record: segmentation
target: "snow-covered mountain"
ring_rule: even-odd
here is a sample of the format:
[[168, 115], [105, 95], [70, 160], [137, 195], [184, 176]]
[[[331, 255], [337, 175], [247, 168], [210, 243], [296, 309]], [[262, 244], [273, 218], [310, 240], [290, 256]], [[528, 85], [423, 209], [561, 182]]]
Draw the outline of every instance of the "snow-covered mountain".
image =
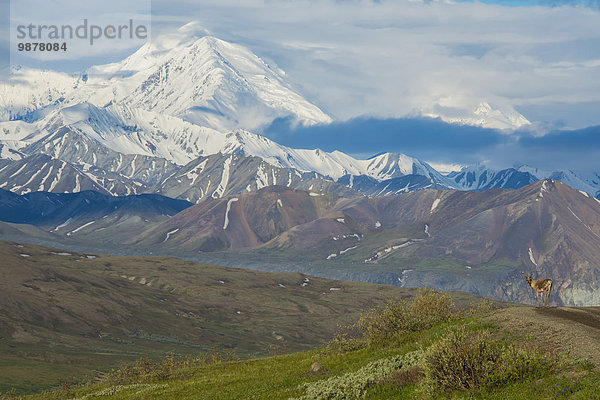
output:
[[[238, 128], [253, 130], [271, 122], [277, 117], [290, 116], [305, 124], [326, 123], [332, 120], [317, 107], [306, 100], [286, 83], [283, 71], [271, 67], [245, 47], [207, 36], [194, 41], [184, 42], [164, 54], [153, 44], [148, 44], [120, 63], [96, 67], [89, 70], [91, 93], [87, 100], [97, 104], [121, 103], [131, 107], [179, 117], [199, 125], [213, 128], [222, 131]], [[137, 69], [132, 74], [132, 66]]]
[[357, 192], [314, 172], [302, 172], [295, 169], [275, 167], [258, 157], [248, 157], [235, 154], [222, 154], [218, 154], [199, 158], [186, 165], [151, 189], [151, 193], [158, 193], [169, 197], [183, 199], [196, 203], [209, 198], [218, 198], [245, 193], [276, 185], [297, 189], [311, 190], [318, 194], [324, 191], [337, 193], [343, 196], [356, 196]]
[[[132, 155], [159, 158], [181, 167], [199, 158], [217, 154], [232, 154], [259, 157], [274, 167], [315, 173], [334, 180], [346, 175], [365, 175], [381, 181], [411, 174], [435, 175], [443, 180], [437, 171], [420, 161], [404, 155], [383, 154], [368, 160], [358, 160], [343, 153], [289, 148], [242, 128], [255, 128], [283, 116], [292, 116], [300, 123], [309, 124], [331, 122], [330, 118], [296, 92], [285, 81], [285, 74], [275, 67], [271, 67], [247, 49], [212, 37], [203, 37], [197, 40], [177, 39], [176, 45], [167, 46], [160, 40], [144, 46], [121, 62], [91, 68], [79, 77], [22, 68], [16, 74], [16, 81], [1, 88], [7, 99], [2, 105], [3, 120], [0, 124], [0, 145], [3, 158], [18, 159], [34, 154], [42, 153], [83, 167], [87, 173], [92, 165], [113, 173], [120, 173], [123, 166], [133, 162]], [[124, 174], [129, 179], [134, 176], [134, 168]], [[144, 185], [157, 183], [146, 178]], [[47, 82], [58, 82], [53, 88]]]
[[570, 186], [593, 195], [600, 200], [600, 171], [596, 172], [586, 172], [567, 170], [556, 170], [552, 171], [535, 168], [528, 166], [521, 166], [517, 169], [522, 172], [527, 172], [532, 174], [541, 179], [546, 178], [557, 180]]
[[254, 130], [273, 121], [277, 117], [292, 117], [301, 124], [329, 123], [331, 118], [300, 95], [286, 81], [284, 72], [275, 67], [271, 67], [245, 47], [207, 36], [200, 39], [188, 38], [167, 51], [160, 47], [161, 41], [145, 45], [121, 62], [93, 67], [81, 75], [71, 75], [25, 68], [16, 68], [11, 83], [0, 85], [0, 119], [6, 120], [39, 118], [33, 112], [48, 108], [64, 107], [86, 102], [101, 108], [113, 104], [178, 117], [202, 126], [224, 131], [239, 128]]
[[[383, 153], [366, 160], [359, 160], [338, 151], [295, 149], [280, 145], [262, 136], [243, 130], [223, 133], [185, 121], [179, 118], [116, 104], [101, 108], [90, 103], [80, 103], [62, 108], [58, 107], [49, 110], [38, 121], [30, 122], [21, 120], [0, 122], [4, 161], [0, 171], [0, 186], [21, 194], [39, 190], [71, 192], [87, 189], [118, 195], [146, 193], [159, 193], [196, 202], [209, 197], [237, 194], [275, 184], [307, 189], [312, 185], [331, 187], [336, 181], [339, 185], [332, 190], [339, 191], [341, 186], [372, 196], [391, 195], [428, 188], [453, 188], [478, 191], [497, 187], [515, 189], [546, 177], [562, 181], [596, 196], [600, 195], [600, 179], [597, 175], [584, 176], [571, 171], [541, 171], [526, 167], [495, 171], [482, 166], [468, 167], [445, 176], [423, 161], [401, 154]], [[34, 156], [40, 153], [51, 157], [45, 160]], [[199, 168], [210, 158], [210, 168]], [[63, 168], [51, 166], [57, 164], [68, 164]]]
[[[304, 172], [314, 172], [332, 179], [337, 179], [345, 175], [364, 175], [380, 180], [390, 179], [412, 174], [431, 176], [440, 181], [444, 181], [444, 177], [427, 164], [417, 159], [400, 154], [385, 153], [366, 160], [359, 160], [338, 151], [328, 152], [317, 149], [295, 149], [280, 145], [263, 136], [239, 129], [224, 133], [165, 114], [118, 104], [100, 107], [88, 102], [61, 107], [50, 106], [37, 121], [29, 122], [21, 120], [0, 122], [0, 142], [7, 146], [3, 152], [14, 159], [26, 154], [42, 153], [74, 163], [81, 163], [96, 166], [110, 152], [112, 161], [123, 157], [116, 154], [161, 158], [171, 163], [182, 166], [200, 157], [220, 153], [259, 157], [277, 168], [289, 168]], [[110, 168], [113, 172], [120, 167]]]
[[479, 126], [486, 128], [504, 130], [513, 130], [532, 123], [510, 105], [490, 105], [487, 101], [483, 101], [473, 107], [461, 108], [457, 108], [454, 104], [446, 106], [437, 104], [428, 109], [422, 109], [420, 113], [425, 116], [440, 118], [446, 122]]
[[539, 180], [536, 176], [526, 171], [520, 171], [514, 168], [510, 168], [497, 171], [489, 169], [482, 165], [465, 167], [460, 171], [452, 172], [446, 176], [458, 187], [464, 190], [479, 191], [494, 188], [498, 188], [517, 189], [524, 186]]
[[452, 183], [456, 187], [463, 190], [478, 191], [494, 188], [498, 188], [517, 189], [524, 186], [542, 179], [550, 179], [559, 181], [579, 190], [600, 198], [600, 173], [593, 173], [577, 172], [569, 170], [559, 170], [551, 171], [543, 170], [528, 166], [522, 166], [515, 168], [509, 168], [501, 170], [490, 169], [482, 165], [465, 167], [460, 171], [452, 172], [446, 176]]
[[9, 190], [18, 194], [25, 194], [38, 191], [45, 191], [58, 193], [73, 192], [78, 192], [88, 190], [93, 190], [105, 194], [110, 194], [107, 190], [92, 179], [67, 162], [38, 154], [27, 158], [15, 161], [0, 159], [0, 189]]
[[[22, 68], [16, 69], [12, 82], [0, 84], [0, 187], [22, 194], [41, 190], [73, 192], [89, 189], [113, 195], [160, 193], [196, 202], [209, 197], [220, 197], [277, 185], [309, 190], [326, 188], [337, 193], [363, 193], [374, 197], [431, 188], [482, 190], [495, 187], [515, 189], [545, 177], [564, 181], [576, 188], [600, 196], [599, 175], [583, 175], [569, 171], [537, 172], [523, 168], [497, 171], [474, 166], [449, 175], [441, 174], [425, 162], [402, 154], [384, 153], [365, 160], [357, 159], [339, 151], [328, 152], [317, 149], [297, 149], [284, 146], [251, 131], [280, 117], [288, 117], [300, 124], [330, 123], [330, 117], [301, 96], [286, 80], [284, 72], [266, 63], [246, 48], [211, 37], [188, 37], [184, 28], [179, 36], [162, 38], [144, 46], [121, 62], [93, 67], [78, 75]], [[486, 125], [495, 120], [499, 128], [529, 123], [512, 109], [500, 110], [482, 102], [473, 112]]]
[[19, 119], [28, 119], [37, 117], [31, 114], [47, 107], [62, 104], [69, 95], [80, 88], [82, 83], [81, 77], [53, 71], [40, 70], [23, 67], [15, 67], [12, 72], [11, 82], [0, 81], [0, 121], [11, 121]]

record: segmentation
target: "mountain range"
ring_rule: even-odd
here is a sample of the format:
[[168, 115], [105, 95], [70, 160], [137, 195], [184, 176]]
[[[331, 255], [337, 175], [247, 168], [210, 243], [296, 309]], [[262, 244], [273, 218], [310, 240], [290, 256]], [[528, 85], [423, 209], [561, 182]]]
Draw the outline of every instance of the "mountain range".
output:
[[224, 250], [287, 256], [291, 259], [313, 260], [325, 270], [330, 266], [348, 271], [362, 271], [370, 280], [410, 286], [431, 286], [450, 290], [462, 290], [506, 300], [524, 301], [531, 295], [523, 285], [521, 271], [535, 271], [539, 275], [553, 277], [559, 304], [600, 304], [600, 258], [596, 249], [600, 246], [600, 201], [559, 181], [543, 180], [515, 190], [496, 189], [479, 192], [443, 190], [425, 190], [394, 196], [345, 198], [322, 192], [293, 190], [282, 187], [267, 188], [240, 196], [208, 200], [188, 208], [177, 215], [135, 236], [129, 243], [146, 248], [175, 250], [185, 252]]
[[600, 259], [597, 250], [600, 246], [600, 200], [560, 182], [547, 179], [533, 183], [516, 190], [494, 189], [477, 192], [426, 189], [403, 194], [374, 197], [360, 195], [350, 196], [320, 189], [301, 190], [280, 186], [269, 186], [240, 195], [206, 199], [197, 204], [156, 195], [138, 195], [115, 197], [91, 191], [72, 194], [32, 193], [21, 196], [8, 191], [0, 191], [0, 234], [19, 240], [26, 237], [70, 247], [82, 245], [102, 251], [139, 251], [195, 258], [203, 254], [222, 254], [226, 260], [246, 260], [248, 266], [269, 265], [281, 271], [297, 269], [315, 275], [394, 284], [407, 287], [426, 286], [449, 290], [461, 290], [509, 301], [527, 301], [531, 295], [520, 272], [532, 272], [555, 279], [555, 302], [567, 305], [600, 304]]
[[[171, 42], [154, 41], [120, 62], [94, 67], [77, 75], [15, 67], [12, 81], [0, 85], [0, 235], [77, 246], [91, 246], [107, 250], [130, 249], [191, 256], [218, 252], [239, 260], [282, 260], [281, 269], [301, 269], [320, 276], [467, 291], [507, 300], [525, 300], [530, 295], [519, 279], [524, 268], [558, 278], [560, 304], [600, 304], [598, 270], [600, 173], [564, 170], [548, 171], [525, 165], [496, 171], [479, 164], [443, 174], [424, 161], [404, 154], [383, 153], [362, 160], [341, 152], [287, 147], [257, 133], [276, 118], [288, 119], [299, 125], [329, 124], [333, 119], [305, 98], [278, 67], [269, 65], [245, 47], [208, 36]], [[507, 122], [486, 103], [479, 106], [477, 115]], [[514, 115], [508, 120], [521, 124], [527, 123]]]
[[[544, 178], [559, 180], [595, 196], [600, 196], [600, 174], [569, 171], [543, 171], [527, 166], [496, 171], [480, 166], [467, 167], [449, 175], [440, 173], [424, 161], [403, 154], [383, 153], [364, 161], [340, 152], [289, 148], [256, 133], [277, 118], [289, 118], [296, 124], [326, 124], [332, 121], [331, 117], [304, 98], [278, 67], [270, 65], [241, 45], [206, 36], [201, 38], [154, 40], [120, 62], [92, 67], [80, 74], [70, 74], [19, 67], [14, 69], [12, 81], [0, 84], [0, 187], [21, 194], [35, 191], [70, 192], [94, 190], [115, 196], [146, 193], [162, 194], [194, 202], [208, 198], [239, 194], [270, 185], [284, 185], [294, 188], [308, 188], [312, 184], [375, 196], [395, 194], [428, 188], [483, 190], [496, 187], [515, 189]], [[483, 118], [487, 115], [499, 118], [490, 105], [481, 103], [476, 114]]]

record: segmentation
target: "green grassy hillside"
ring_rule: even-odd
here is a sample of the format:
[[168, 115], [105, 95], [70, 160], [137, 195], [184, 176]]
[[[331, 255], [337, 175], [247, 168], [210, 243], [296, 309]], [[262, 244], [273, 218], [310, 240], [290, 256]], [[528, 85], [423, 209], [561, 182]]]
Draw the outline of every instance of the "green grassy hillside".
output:
[[[527, 307], [513, 307], [497, 310], [485, 306], [469, 311], [456, 311], [446, 295], [424, 291], [413, 301], [390, 303], [386, 308], [369, 311], [343, 336], [339, 336], [322, 349], [241, 361], [186, 362], [171, 358], [155, 363], [141, 360], [135, 366], [122, 369], [107, 376], [99, 383], [53, 391], [26, 398], [31, 400], [104, 398], [109, 399], [398, 399], [600, 399], [600, 373], [593, 364], [600, 359], [598, 348], [600, 326], [592, 324], [600, 315], [600, 309], [555, 309], [537, 310]], [[569, 345], [581, 340], [585, 344], [570, 352], [565, 352]], [[562, 340], [558, 345], [550, 339], [555, 331], [561, 332]]]
[[[416, 290], [363, 283], [335, 281], [292, 274], [276, 274], [213, 266], [169, 258], [147, 257], [123, 257], [70, 252], [26, 244], [0, 242], [0, 393], [14, 389], [20, 393], [35, 392], [65, 382], [77, 382], [144, 357], [157, 358], [173, 353], [178, 356], [199, 356], [208, 353], [234, 352], [241, 358], [265, 356], [315, 348], [330, 340], [339, 326], [356, 320], [362, 311], [393, 298], [397, 299], [413, 295]], [[456, 292], [456, 300], [466, 302], [476, 296]]]

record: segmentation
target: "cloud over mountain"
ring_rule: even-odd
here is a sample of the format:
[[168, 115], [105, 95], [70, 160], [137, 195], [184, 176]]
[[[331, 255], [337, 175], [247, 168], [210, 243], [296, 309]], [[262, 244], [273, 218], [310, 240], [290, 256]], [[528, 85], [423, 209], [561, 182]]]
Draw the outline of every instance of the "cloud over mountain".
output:
[[[269, 2], [228, 0], [203, 3], [201, 8], [186, 0], [176, 3], [155, 1], [153, 7], [156, 12], [154, 30], [169, 29], [172, 24], [182, 24], [193, 18], [214, 34], [225, 39], [248, 45], [262, 57], [273, 60], [287, 72], [287, 77], [301, 87], [309, 99], [338, 119], [347, 119], [362, 115], [398, 117], [423, 113], [432, 114], [450, 106], [462, 110], [471, 110], [484, 101], [504, 107], [513, 107], [527, 118], [549, 123], [560, 122], [574, 128], [600, 124], [600, 117], [590, 120], [589, 113], [580, 113], [582, 104], [588, 109], [600, 107], [600, 30], [600, 14], [596, 8], [581, 5], [593, 5], [598, 2], [535, 2], [535, 7], [508, 7], [506, 2], [489, 2], [347, 1], [275, 1]], [[518, 5], [534, 2], [512, 2]]]
[[447, 123], [439, 119], [425, 118], [391, 118], [387, 119], [371, 118], [356, 118], [347, 121], [324, 125], [291, 128], [284, 118], [277, 120], [264, 131], [265, 135], [282, 144], [293, 147], [321, 148], [328, 151], [337, 150], [352, 154], [365, 156], [385, 151], [406, 153], [431, 162], [467, 164], [485, 163], [496, 168], [504, 168], [514, 165], [531, 164], [547, 169], [571, 169], [587, 171], [596, 170], [598, 166], [597, 158], [600, 153], [600, 125], [577, 130], [553, 130], [541, 137], [535, 130], [525, 128], [509, 134], [494, 130], [480, 127]]

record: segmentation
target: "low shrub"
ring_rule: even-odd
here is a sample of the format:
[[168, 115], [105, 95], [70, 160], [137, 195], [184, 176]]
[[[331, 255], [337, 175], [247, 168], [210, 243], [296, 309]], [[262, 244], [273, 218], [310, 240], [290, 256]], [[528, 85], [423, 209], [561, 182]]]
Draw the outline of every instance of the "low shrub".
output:
[[407, 333], [418, 332], [428, 329], [439, 323], [450, 321], [455, 313], [454, 305], [450, 296], [427, 288], [422, 288], [414, 298], [408, 301], [390, 301], [384, 309], [373, 309], [361, 317], [357, 324], [359, 330], [370, 345], [393, 345]]
[[210, 353], [202, 357], [194, 358], [189, 357], [183, 358], [179, 358], [174, 355], [170, 355], [162, 359], [154, 360], [147, 358], [141, 358], [136, 361], [135, 365], [127, 366], [112, 371], [103, 377], [101, 381], [116, 385], [123, 385], [139, 383], [147, 383], [180, 379], [186, 377], [194, 367], [198, 367], [221, 362], [237, 360], [237, 356], [233, 353], [222, 354], [220, 353]]
[[430, 392], [444, 392], [458, 390], [492, 390], [516, 382], [539, 378], [548, 375], [553, 369], [556, 363], [555, 358], [543, 353], [536, 349], [508, 345], [499, 340], [492, 337], [488, 331], [483, 331], [475, 333], [467, 331], [463, 326], [452, 331], [428, 349], [424, 358], [424, 366], [426, 378], [424, 382], [425, 389]]
[[392, 384], [396, 386], [403, 386], [408, 385], [415, 384], [419, 382], [425, 377], [425, 373], [423, 368], [419, 364], [409, 368], [405, 368], [395, 372], [378, 383], [383, 384]]
[[491, 340], [488, 333], [484, 331], [473, 336], [467, 335], [464, 329], [456, 329], [431, 346], [426, 353], [424, 366], [428, 385], [434, 389], [443, 391], [460, 389], [465, 390], [481, 387], [485, 381], [493, 372], [496, 367], [500, 362], [502, 355], [502, 350], [500, 346]]
[[360, 349], [365, 348], [367, 343], [357, 325], [359, 324], [356, 323], [348, 325], [338, 326], [338, 331], [327, 345], [324, 351], [333, 351], [343, 353], [354, 351]]
[[467, 315], [474, 316], [478, 316], [487, 315], [501, 307], [499, 304], [492, 301], [486, 298], [470, 304], [466, 313]]
[[364, 397], [367, 393], [368, 389], [378, 384], [392, 375], [397, 372], [418, 365], [422, 359], [422, 350], [387, 359], [381, 359], [370, 363], [357, 371], [323, 380], [301, 385], [301, 388], [306, 390], [306, 394], [300, 399], [305, 400], [319, 399], [317, 400], [329, 399], [333, 400], [344, 399], [355, 399]]
[[487, 379], [484, 386], [488, 390], [492, 390], [496, 388], [505, 386], [512, 383], [532, 380], [548, 376], [555, 368], [557, 364], [556, 356], [542, 352], [540, 349], [525, 347], [517, 347], [513, 345], [503, 347], [502, 359], [500, 364]]

